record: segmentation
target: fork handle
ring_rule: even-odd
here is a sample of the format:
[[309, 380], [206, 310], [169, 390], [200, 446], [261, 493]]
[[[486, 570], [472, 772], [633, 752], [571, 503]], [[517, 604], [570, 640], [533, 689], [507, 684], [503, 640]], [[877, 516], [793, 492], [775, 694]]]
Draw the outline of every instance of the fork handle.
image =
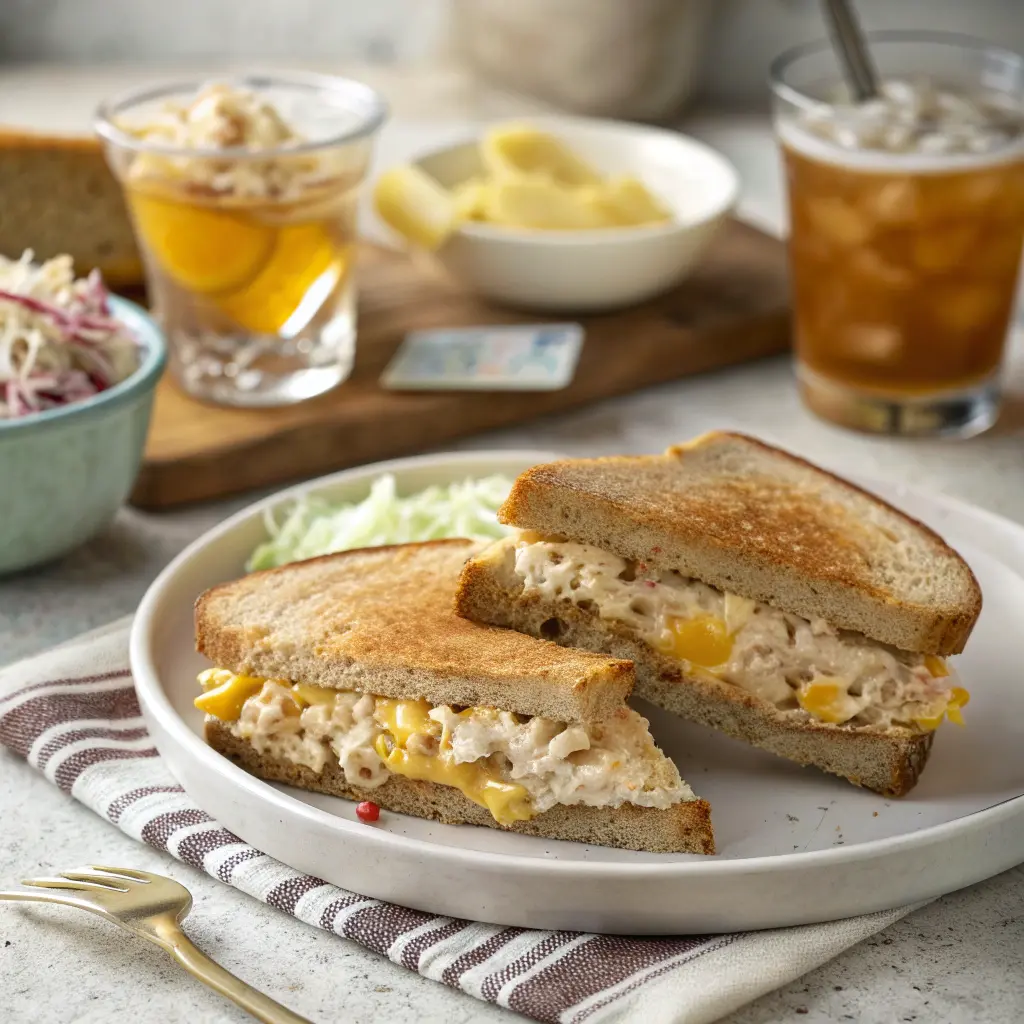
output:
[[249, 985], [218, 964], [194, 945], [175, 922], [167, 921], [159, 928], [158, 941], [184, 969], [209, 987], [222, 994], [264, 1024], [311, 1024], [310, 1020], [293, 1012], [268, 996]]

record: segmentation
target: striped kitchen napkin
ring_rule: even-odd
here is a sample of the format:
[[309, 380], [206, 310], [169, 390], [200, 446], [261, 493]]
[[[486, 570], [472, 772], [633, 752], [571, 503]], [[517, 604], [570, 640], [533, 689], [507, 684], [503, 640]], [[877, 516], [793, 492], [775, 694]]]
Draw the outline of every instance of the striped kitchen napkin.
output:
[[824, 925], [737, 934], [643, 938], [509, 928], [441, 917], [360, 896], [293, 870], [256, 850], [222, 827], [190, 800], [163, 764], [141, 718], [128, 664], [128, 623], [124, 620], [0, 672], [0, 742], [21, 756], [49, 780], [132, 837], [163, 851], [309, 924], [348, 938], [430, 979], [541, 1021], [568, 1024], [643, 1020], [647, 1024], [704, 1024], [816, 967], [915, 909], [905, 908]]

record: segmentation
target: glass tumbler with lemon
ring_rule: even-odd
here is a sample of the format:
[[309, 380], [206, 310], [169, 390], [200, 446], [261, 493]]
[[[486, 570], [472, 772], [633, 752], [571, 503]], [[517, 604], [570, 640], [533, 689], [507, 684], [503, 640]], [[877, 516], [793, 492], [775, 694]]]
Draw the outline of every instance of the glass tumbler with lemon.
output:
[[96, 120], [111, 166], [122, 183], [146, 267], [150, 299], [168, 334], [173, 375], [192, 397], [231, 406], [278, 406], [320, 395], [346, 379], [352, 370], [355, 346], [355, 284], [353, 279], [358, 193], [367, 175], [374, 137], [386, 117], [386, 105], [372, 89], [357, 82], [328, 76], [295, 74], [279, 76], [250, 76], [213, 83], [185, 83], [148, 88], [103, 103]]

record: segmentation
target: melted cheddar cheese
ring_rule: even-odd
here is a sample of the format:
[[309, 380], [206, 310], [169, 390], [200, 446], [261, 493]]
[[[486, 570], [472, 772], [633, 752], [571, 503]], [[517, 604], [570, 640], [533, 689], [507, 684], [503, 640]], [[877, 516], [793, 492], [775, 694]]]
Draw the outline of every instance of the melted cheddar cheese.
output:
[[732, 653], [733, 641], [724, 621], [716, 616], [704, 615], [693, 618], [675, 617], [668, 620], [668, 637], [663, 647], [664, 652], [699, 668], [710, 669], [727, 663]]
[[376, 697], [375, 717], [391, 735], [398, 746], [403, 747], [415, 736], [437, 736], [441, 730], [428, 715], [432, 707], [426, 700], [400, 700]]
[[970, 701], [970, 696], [967, 690], [961, 687], [953, 687], [950, 698], [944, 709], [931, 716], [922, 716], [915, 719], [916, 723], [923, 729], [927, 731], [934, 731], [942, 722], [944, 717], [955, 724], [964, 725], [963, 715], [961, 709]]
[[[842, 679], [822, 677], [801, 685], [796, 694], [799, 706], [805, 711], [822, 721], [833, 724], [842, 724], [854, 718], [859, 712], [864, 702], [863, 698], [849, 693], [846, 681]], [[945, 700], [937, 700], [922, 713], [912, 716], [909, 720], [925, 731], [934, 731], [946, 719], [959, 725], [964, 725], [961, 709], [970, 701], [969, 691], [961, 687], [953, 687]]]
[[336, 691], [327, 688], [302, 684], [293, 684], [291, 688], [293, 699], [297, 700], [301, 706], [333, 705], [336, 695]]
[[[426, 701], [378, 699], [375, 716], [386, 731], [376, 739], [375, 747], [386, 767], [395, 774], [409, 778], [458, 788], [468, 799], [486, 808], [499, 823], [505, 825], [532, 818], [534, 813], [527, 790], [523, 786], [506, 781], [486, 758], [471, 762], [459, 763], [454, 760], [450, 747], [437, 722], [429, 717], [431, 707]], [[424, 738], [419, 750], [408, 750], [408, 744], [415, 738]]]
[[242, 708], [246, 701], [261, 690], [265, 679], [234, 674], [222, 669], [209, 669], [199, 675], [199, 681], [205, 692], [194, 700], [194, 705], [203, 712], [225, 721], [234, 721], [240, 716]]
[[831, 678], [819, 678], [800, 687], [797, 692], [797, 700], [801, 708], [820, 720], [832, 724], [841, 724], [853, 718], [860, 711], [860, 702], [848, 693], [846, 685], [842, 680]]

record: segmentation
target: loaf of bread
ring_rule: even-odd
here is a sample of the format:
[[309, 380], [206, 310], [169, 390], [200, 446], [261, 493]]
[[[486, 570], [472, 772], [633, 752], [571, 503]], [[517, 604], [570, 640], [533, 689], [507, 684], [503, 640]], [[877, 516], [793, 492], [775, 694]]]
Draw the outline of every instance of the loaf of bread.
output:
[[0, 254], [15, 259], [26, 249], [32, 249], [38, 261], [64, 253], [71, 254], [78, 275], [98, 267], [108, 284], [119, 289], [142, 284], [142, 266], [119, 183], [108, 168], [100, 143], [91, 137], [43, 135], [0, 126]]

